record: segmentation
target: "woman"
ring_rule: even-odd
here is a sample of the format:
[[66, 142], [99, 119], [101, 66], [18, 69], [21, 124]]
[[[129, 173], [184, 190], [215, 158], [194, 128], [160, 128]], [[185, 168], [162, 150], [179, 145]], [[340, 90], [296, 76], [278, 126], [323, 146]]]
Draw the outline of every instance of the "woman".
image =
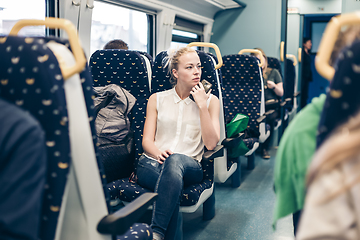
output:
[[[259, 54], [255, 56], [259, 59], [263, 59], [264, 64], [262, 67], [263, 78], [264, 84], [264, 91], [266, 106], [266, 111], [274, 109], [270, 103], [276, 101], [283, 96], [284, 91], [283, 86], [281, 75], [277, 69], [269, 68], [268, 65], [267, 58], [263, 50], [259, 48], [255, 48], [262, 53], [262, 56]], [[275, 126], [275, 121], [279, 114], [276, 110], [273, 114], [267, 116], [266, 123], [271, 125], [270, 131], [270, 135], [273, 131]], [[270, 141], [270, 137], [262, 144], [262, 158], [266, 159], [270, 159], [270, 154], [269, 156], [268, 152]], [[273, 107], [278, 105], [272, 105]]]
[[347, 123], [340, 127], [336, 133], [325, 142], [322, 145], [316, 154], [310, 166], [308, 176], [308, 190], [304, 209], [301, 218], [299, 230], [297, 234], [297, 239], [360, 239], [360, 226], [359, 222], [360, 212], [360, 156], [359, 152], [360, 142], [360, 113]]
[[[139, 184], [158, 193], [158, 198], [154, 205], [151, 227], [154, 233], [154, 239], [173, 239], [176, 232], [181, 192], [184, 186], [201, 182], [203, 177], [201, 163], [204, 146], [210, 150], [215, 148], [220, 138], [219, 115], [219, 99], [210, 93], [206, 94], [204, 88], [200, 82], [201, 76], [201, 62], [195, 50], [186, 47], [178, 50], [169, 57], [169, 68], [175, 84], [174, 88], [151, 95], [148, 102], [143, 138], [143, 145], [144, 153], [139, 160], [137, 171]], [[194, 102], [189, 98], [190, 94], [194, 97]]]

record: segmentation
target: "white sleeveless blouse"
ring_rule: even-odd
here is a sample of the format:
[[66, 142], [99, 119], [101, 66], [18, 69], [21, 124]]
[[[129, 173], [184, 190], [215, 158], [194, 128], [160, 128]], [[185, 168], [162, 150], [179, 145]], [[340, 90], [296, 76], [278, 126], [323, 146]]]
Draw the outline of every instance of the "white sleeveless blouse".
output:
[[[201, 135], [201, 130], [199, 110], [195, 102], [190, 99], [189, 97], [183, 100], [178, 96], [174, 87], [172, 89], [156, 93], [157, 95], [157, 125], [155, 137], [155, 145], [162, 151], [169, 149], [175, 153], [183, 154], [193, 158], [201, 162], [204, 146]], [[211, 95], [207, 101], [207, 108], [209, 106]]]

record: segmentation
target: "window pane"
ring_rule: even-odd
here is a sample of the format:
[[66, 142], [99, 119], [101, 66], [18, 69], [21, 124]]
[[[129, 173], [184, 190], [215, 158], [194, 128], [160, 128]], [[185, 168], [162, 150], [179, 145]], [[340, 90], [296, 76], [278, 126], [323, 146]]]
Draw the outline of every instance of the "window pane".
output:
[[[7, 35], [16, 22], [21, 19], [45, 19], [45, 1], [43, 0], [0, 0], [0, 35]], [[45, 26], [32, 26], [30, 27], [26, 27], [19, 31], [19, 35], [34, 36], [45, 36]]]
[[313, 22], [312, 25], [312, 30], [311, 35], [312, 45], [311, 52], [313, 53], [317, 53], [318, 49], [319, 46], [322, 38], [322, 36], [328, 23], [329, 22]]
[[[170, 47], [170, 49], [178, 49], [184, 47], [185, 47], [189, 44], [187, 43], [185, 43], [172, 41]], [[192, 47], [190, 47], [196, 50], [198, 50], [198, 47], [194, 46]]]
[[104, 45], [111, 40], [120, 39], [126, 42], [131, 50], [147, 51], [148, 37], [148, 22], [146, 13], [141, 12], [102, 2], [96, 1], [95, 0], [93, 12], [91, 31], [91, 43], [90, 50], [91, 54], [98, 49], [103, 49]]
[[173, 29], [175, 30], [172, 30], [172, 34], [175, 35], [179, 36], [184, 37], [195, 39], [199, 38], [198, 37], [198, 35], [194, 33], [188, 32], [177, 30]]

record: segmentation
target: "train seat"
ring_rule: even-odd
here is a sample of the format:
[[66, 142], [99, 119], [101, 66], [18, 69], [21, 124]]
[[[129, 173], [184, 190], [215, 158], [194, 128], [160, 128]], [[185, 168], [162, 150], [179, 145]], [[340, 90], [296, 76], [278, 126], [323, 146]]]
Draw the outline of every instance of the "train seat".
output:
[[[148, 82], [149, 89], [145, 92], [150, 92], [150, 85], [151, 81], [153, 60], [149, 54], [139, 51], [126, 50], [118, 49], [108, 49], [104, 50], [98, 50], [93, 53], [90, 59], [90, 63], [89, 64], [91, 68], [92, 76], [94, 80], [94, 87], [99, 86], [103, 86], [114, 83], [115, 84], [123, 85], [123, 79], [131, 78], [135, 83], [128, 82], [124, 84], [133, 86], [138, 81], [142, 81], [142, 79], [146, 79]], [[97, 61], [105, 61], [105, 65], [100, 67]], [[142, 91], [145, 91], [142, 87], [139, 86]], [[141, 71], [142, 68], [145, 71]], [[110, 62], [112, 64], [110, 67]]]
[[[57, 39], [49, 38], [36, 38], [9, 36], [1, 38], [0, 49], [2, 57], [0, 75], [1, 81], [0, 88], [2, 98], [14, 103], [34, 116], [42, 126], [46, 134], [47, 160], [48, 164], [47, 169], [48, 173], [45, 188], [41, 216], [27, 216], [41, 219], [38, 239], [57, 239], [80, 239], [86, 235], [90, 239], [111, 239], [111, 235], [122, 234], [118, 239], [130, 237], [136, 239], [132, 231], [125, 232], [131, 224], [128, 219], [116, 217], [116, 222], [104, 223], [109, 220], [108, 211], [104, 190], [99, 172], [99, 167], [95, 155], [93, 137], [90, 128], [94, 120], [92, 113], [91, 87], [92, 81], [87, 67], [81, 74], [72, 75], [64, 82], [63, 75], [66, 69], [59, 67], [58, 59], [63, 59], [59, 62], [71, 65], [75, 62], [73, 56], [65, 45], [57, 43]], [[146, 225], [133, 225], [134, 229], [141, 227], [147, 237], [141, 239], [151, 239], [151, 229], [145, 229]], [[115, 232], [107, 229], [115, 225], [119, 227]], [[145, 201], [145, 206], [149, 201]]]
[[[184, 189], [180, 205], [180, 211], [190, 213], [195, 212], [203, 203], [203, 218], [209, 220], [215, 215], [214, 204], [215, 202], [213, 190], [214, 172], [214, 160], [206, 159], [203, 158], [202, 165], [204, 176], [203, 181], [199, 184], [195, 184]], [[168, 56], [166, 51], [162, 51], [156, 56], [153, 67], [152, 86], [152, 93], [167, 90], [172, 88], [170, 81], [170, 75], [167, 67], [165, 67], [166, 61]], [[210, 59], [201, 59], [206, 56], [198, 52], [202, 65], [202, 80], [205, 79], [212, 83], [212, 93], [218, 97], [217, 83], [213, 81], [213, 66], [210, 70], [209, 65], [203, 65], [203, 61], [209, 62]]]
[[222, 77], [221, 68], [217, 69], [216, 70], [214, 66], [218, 65], [218, 60], [216, 56], [211, 53], [207, 53], [199, 51], [199, 56], [202, 61], [202, 65], [204, 68], [203, 73], [206, 77], [208, 81], [212, 83], [216, 87], [215, 94], [219, 99], [220, 105], [220, 141], [223, 146], [224, 144], [224, 156], [219, 158], [215, 159], [215, 182], [223, 183], [231, 177], [232, 187], [236, 188], [240, 186], [241, 182], [241, 163], [239, 157], [235, 158], [228, 156], [227, 150], [235, 145], [239, 144], [240, 140], [243, 140], [243, 135], [239, 135], [235, 138], [226, 138], [226, 123], [225, 114], [226, 110], [224, 106], [223, 96]]
[[[268, 61], [268, 67], [270, 68], [277, 69], [279, 72], [281, 76], [283, 82], [285, 85], [285, 80], [282, 73], [281, 65], [279, 59], [272, 57], [267, 57]], [[279, 118], [276, 119], [276, 123], [274, 127], [274, 130], [278, 129], [281, 125], [282, 124], [282, 120], [280, 116]], [[278, 101], [278, 108], [277, 106], [279, 113], [280, 111], [281, 105], [281, 101], [282, 100]]]
[[249, 116], [248, 128], [252, 130], [253, 135], [243, 140], [250, 150], [244, 155], [248, 157], [248, 168], [251, 169], [254, 167], [254, 151], [259, 147], [259, 143], [264, 142], [270, 135], [269, 127], [265, 122], [266, 117], [265, 112], [265, 107], [263, 89], [264, 89], [262, 80], [261, 71], [259, 67], [257, 58], [253, 56], [236, 54], [222, 56], [224, 64], [222, 68], [224, 93], [223, 98], [226, 111], [226, 119], [228, 123], [238, 112]]
[[[68, 174], [70, 161], [70, 143], [67, 131], [67, 123], [68, 115], [65, 107], [65, 94], [63, 90], [63, 80], [60, 68], [56, 65], [49, 71], [51, 64], [57, 61], [53, 53], [48, 49], [43, 49], [43, 42], [39, 39], [9, 36], [2, 38], [4, 42], [0, 44], [0, 50], [2, 57], [0, 61], [1, 66], [0, 73], [1, 82], [0, 86], [1, 97], [14, 104], [33, 115], [38, 120], [46, 134], [47, 168], [47, 175], [44, 196], [52, 196], [43, 198], [41, 216], [33, 216], [34, 218], [41, 217], [39, 236], [40, 239], [54, 239], [56, 226], [66, 182], [66, 178]], [[33, 51], [31, 47], [38, 50]]]
[[284, 79], [281, 67], [280, 60], [276, 58], [272, 57], [267, 57], [268, 61], [268, 67], [275, 69], [277, 69], [279, 72], [282, 78], [283, 79]]
[[296, 92], [296, 73], [294, 63], [292, 60], [287, 58], [286, 60], [287, 62], [287, 68], [286, 75], [284, 81], [284, 100], [285, 106], [284, 104], [285, 109], [285, 113], [284, 120], [287, 120], [288, 116], [292, 114], [297, 108], [297, 103], [296, 99], [298, 94]]
[[[204, 219], [212, 219], [215, 213], [215, 204], [213, 190], [213, 156], [209, 157], [204, 154], [203, 166], [204, 174], [204, 181], [200, 184], [193, 185], [185, 189], [182, 196], [181, 205], [181, 212], [194, 212], [197, 208], [203, 204], [204, 210]], [[108, 188], [111, 193], [111, 199], [119, 199], [125, 202], [131, 201], [146, 192], [151, 192], [128, 179], [119, 179], [108, 184]], [[165, 80], [163, 85], [154, 79], [154, 75], [158, 73], [160, 68], [156, 64], [158, 58], [155, 58], [152, 82], [151, 88], [155, 91], [154, 89], [158, 89], [159, 91], [164, 90], [166, 86], [171, 88], [170, 81], [168, 86]], [[135, 109], [133, 115], [138, 115], [145, 118], [145, 110]], [[136, 126], [134, 129], [135, 134], [141, 129], [143, 129], [143, 120], [141, 122], [142, 126]], [[100, 60], [100, 57], [97, 61], [96, 65], [106, 66], [106, 62]], [[135, 144], [142, 145], [142, 139], [140, 138], [135, 138]], [[120, 85], [132, 93], [131, 85]], [[142, 83], [147, 87], [147, 80], [142, 80]], [[130, 80], [131, 74], [128, 75], [129, 80], [124, 79], [122, 83]], [[142, 151], [142, 147], [140, 152], [139, 150], [137, 157], [141, 155]], [[109, 66], [119, 64], [111, 62]], [[93, 72], [94, 77], [98, 72]], [[143, 108], [146, 109], [146, 102]], [[208, 151], [208, 154], [215, 151]], [[92, 70], [94, 70], [94, 65], [92, 65]], [[99, 51], [99, 56], [102, 51]], [[93, 55], [92, 60], [96, 55]], [[106, 54], [104, 55], [100, 55], [104, 57]], [[136, 98], [138, 97], [133, 94]], [[146, 99], [147, 102], [148, 97]]]
[[116, 84], [127, 90], [137, 99], [135, 104], [130, 113], [129, 120], [130, 118], [132, 129], [137, 129], [134, 131], [135, 153], [135, 157], [134, 168], [137, 164], [137, 161], [143, 152], [141, 141], [142, 141], [142, 134], [145, 120], [147, 101], [150, 96], [149, 77], [151, 80], [151, 69], [149, 69], [144, 59], [139, 52], [128, 50], [98, 50], [91, 55], [90, 62], [90, 68], [94, 83], [94, 87], [103, 86], [110, 84]]

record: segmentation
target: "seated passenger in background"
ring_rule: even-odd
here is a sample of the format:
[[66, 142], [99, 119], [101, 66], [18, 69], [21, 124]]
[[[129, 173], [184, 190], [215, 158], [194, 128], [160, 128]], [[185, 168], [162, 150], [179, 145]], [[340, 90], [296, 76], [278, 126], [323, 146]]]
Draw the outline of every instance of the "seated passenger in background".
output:
[[[262, 70], [264, 85], [264, 91], [265, 99], [266, 103], [268, 103], [275, 100], [279, 100], [284, 94], [282, 78], [278, 70], [277, 69], [269, 68], [268, 65], [267, 58], [263, 50], [259, 48], [255, 48], [261, 52], [263, 56], [264, 65], [262, 66]], [[266, 123], [270, 125], [270, 136], [271, 136], [275, 126], [275, 121], [280, 115], [277, 110], [272, 114], [266, 117]], [[262, 145], [261, 152], [263, 159], [268, 159], [271, 157], [268, 153], [271, 138], [272, 137], [268, 137], [266, 141]], [[275, 105], [270, 105], [268, 104], [265, 110], [267, 111], [273, 109]], [[256, 55], [259, 60], [262, 56]]]
[[29, 114], [12, 104], [0, 99], [0, 107], [1, 111], [0, 118], [0, 186], [0, 239], [23, 240], [35, 240], [39, 239], [38, 232], [40, 228], [42, 204], [43, 195], [47, 173], [46, 168], [46, 159], [45, 134], [38, 122]]
[[121, 49], [128, 50], [128, 44], [122, 40], [120, 39], [114, 39], [116, 40], [112, 40], [107, 43], [104, 47], [104, 49]]
[[308, 177], [308, 189], [304, 209], [301, 218], [297, 239], [301, 240], [304, 239], [360, 239], [360, 113], [341, 127], [326, 141], [321, 146], [317, 152], [309, 168]]
[[[138, 181], [140, 185], [158, 193], [158, 198], [154, 205], [151, 227], [154, 233], [154, 239], [174, 239], [177, 227], [180, 199], [183, 187], [201, 182], [203, 178], [202, 166], [200, 162], [204, 151], [204, 146], [209, 150], [215, 149], [220, 137], [219, 114], [219, 99], [210, 93], [206, 94], [204, 88], [200, 82], [201, 76], [201, 63], [198, 55], [195, 50], [186, 47], [178, 50], [169, 57], [169, 67], [175, 86], [171, 89], [151, 95], [148, 102], [143, 137], [144, 154], [140, 157], [137, 169]], [[194, 101], [188, 97], [193, 95]]]

